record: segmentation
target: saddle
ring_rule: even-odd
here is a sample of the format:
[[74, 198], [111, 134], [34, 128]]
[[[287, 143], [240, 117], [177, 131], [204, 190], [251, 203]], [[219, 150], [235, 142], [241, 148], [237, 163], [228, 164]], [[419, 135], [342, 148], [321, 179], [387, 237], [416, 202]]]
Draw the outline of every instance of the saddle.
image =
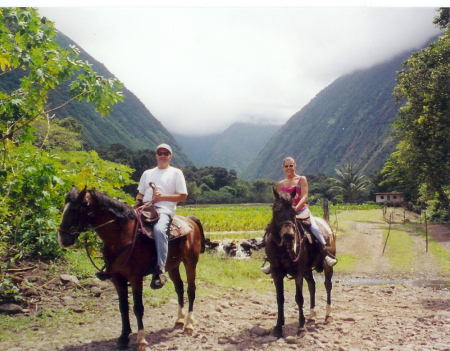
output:
[[[296, 216], [297, 223], [300, 229], [302, 235], [307, 239], [310, 244], [312, 244], [315, 239], [311, 232], [310, 233], [311, 220], [310, 215], [307, 213], [302, 213]], [[328, 242], [329, 238], [329, 236], [328, 232], [324, 226], [319, 222], [315, 221], [316, 224], [319, 228], [326, 242]]]
[[311, 225], [311, 221], [310, 216], [308, 213], [302, 213], [296, 216], [297, 225], [300, 231], [302, 238], [308, 241], [309, 245], [313, 243], [313, 237], [311, 234], [309, 229]]
[[[142, 234], [145, 235], [151, 239], [153, 239], [153, 225], [158, 221], [160, 217], [158, 212], [156, 208], [153, 203], [149, 202], [144, 205], [139, 207], [136, 210], [139, 217], [140, 215], [140, 221], [138, 221], [138, 234]], [[169, 226], [168, 240], [170, 241], [186, 235], [192, 233], [194, 229], [184, 220], [182, 216], [175, 215], [171, 222]]]

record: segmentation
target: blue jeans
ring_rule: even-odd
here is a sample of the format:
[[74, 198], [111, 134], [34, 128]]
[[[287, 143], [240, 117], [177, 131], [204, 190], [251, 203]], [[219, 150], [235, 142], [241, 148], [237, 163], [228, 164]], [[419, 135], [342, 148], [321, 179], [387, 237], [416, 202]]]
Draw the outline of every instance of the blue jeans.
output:
[[153, 229], [153, 234], [155, 242], [157, 254], [157, 263], [158, 267], [165, 266], [167, 260], [168, 250], [168, 234], [170, 222], [172, 218], [169, 214], [160, 211], [160, 217], [158, 221], [154, 224]]
[[321, 232], [320, 228], [317, 225], [312, 214], [309, 209], [310, 208], [305, 208], [304, 210], [297, 212], [297, 215], [301, 213], [308, 213], [310, 217], [311, 224], [310, 229], [311, 232], [319, 242], [321, 245], [325, 246], [326, 244], [325, 240], [322, 233]]

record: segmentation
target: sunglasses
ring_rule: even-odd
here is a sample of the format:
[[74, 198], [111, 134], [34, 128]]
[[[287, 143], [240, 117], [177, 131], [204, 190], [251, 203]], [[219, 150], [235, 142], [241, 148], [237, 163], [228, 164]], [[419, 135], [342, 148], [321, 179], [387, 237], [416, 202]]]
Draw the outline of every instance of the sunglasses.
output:
[[171, 153], [167, 151], [167, 152], [158, 151], [157, 154], [159, 156], [169, 156], [170, 154]]
[[284, 165], [284, 168], [292, 168], [295, 166], [291, 164], [292, 165]]

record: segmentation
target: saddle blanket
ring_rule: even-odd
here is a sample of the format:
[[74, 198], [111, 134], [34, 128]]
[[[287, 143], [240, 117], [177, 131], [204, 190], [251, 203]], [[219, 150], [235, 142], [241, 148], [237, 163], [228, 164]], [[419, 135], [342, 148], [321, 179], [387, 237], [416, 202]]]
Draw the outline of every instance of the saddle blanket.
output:
[[[170, 241], [186, 235], [192, 233], [194, 229], [182, 216], [175, 215], [170, 225], [169, 240]], [[145, 225], [142, 221], [142, 233], [149, 237], [149, 238], [153, 239], [153, 235], [152, 226]]]

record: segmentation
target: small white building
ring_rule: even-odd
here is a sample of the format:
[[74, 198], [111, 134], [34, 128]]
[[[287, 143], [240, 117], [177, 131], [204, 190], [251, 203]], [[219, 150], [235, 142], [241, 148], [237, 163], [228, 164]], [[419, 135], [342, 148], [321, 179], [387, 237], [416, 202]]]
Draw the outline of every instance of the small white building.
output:
[[381, 203], [390, 202], [397, 203], [401, 203], [404, 201], [403, 197], [403, 193], [397, 192], [387, 192], [385, 193], [376, 193], [376, 203]]

